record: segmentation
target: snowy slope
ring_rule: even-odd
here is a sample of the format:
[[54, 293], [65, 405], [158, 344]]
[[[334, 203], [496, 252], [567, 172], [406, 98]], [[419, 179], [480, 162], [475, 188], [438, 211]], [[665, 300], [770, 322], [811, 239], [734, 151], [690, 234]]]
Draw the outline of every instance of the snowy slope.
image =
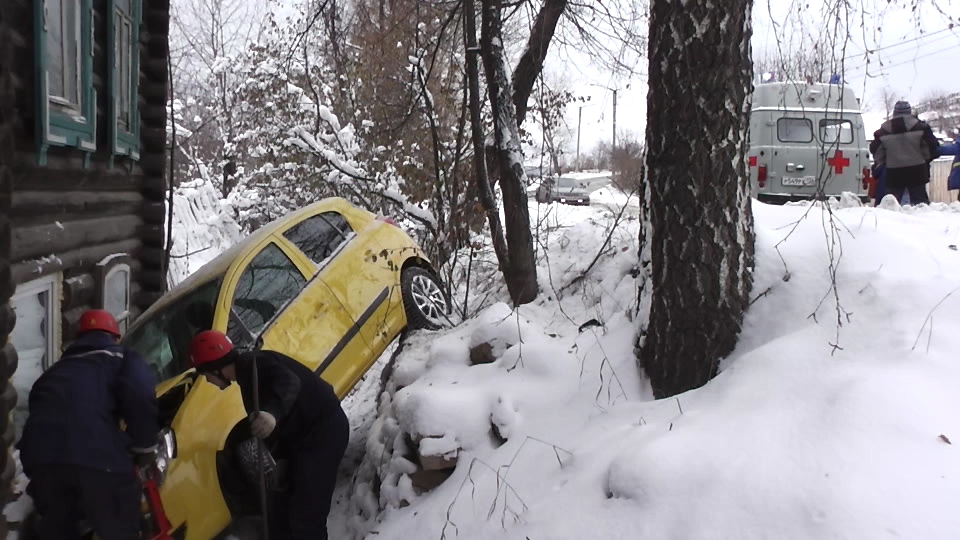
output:
[[[617, 197], [607, 194], [604, 204], [586, 208], [553, 207], [554, 230], [542, 231], [548, 250], [541, 254], [542, 298], [516, 312], [499, 302], [455, 329], [412, 336], [399, 356], [368, 435], [365, 460], [342, 489], [330, 524], [335, 537], [520, 539], [647, 538], [956, 538], [960, 533], [960, 455], [949, 439], [960, 441], [960, 365], [956, 361], [960, 323], [960, 204], [914, 209], [837, 208], [831, 213], [810, 205], [775, 207], [754, 202], [758, 240], [753, 303], [737, 350], [723, 363], [721, 375], [704, 387], [667, 400], [653, 401], [633, 358], [636, 245], [636, 221], [628, 221], [614, 233], [612, 246], [583, 283], [568, 289], [559, 302], [554, 293], [587, 266], [605, 239]], [[411, 481], [416, 451], [459, 459], [453, 475], [433, 491], [418, 494]], [[498, 360], [486, 365], [470, 365], [469, 347], [490, 340]], [[832, 286], [829, 245], [834, 237], [843, 245], [835, 244], [836, 288]], [[351, 412], [372, 407], [373, 394], [351, 405]], [[603, 324], [577, 330], [591, 318]], [[499, 446], [493, 427], [507, 441]]]
[[218, 190], [210, 184], [201, 180], [182, 183], [174, 192], [173, 237], [169, 275], [168, 280], [171, 287], [175, 285], [235, 243], [243, 237], [240, 227], [234, 219], [232, 209], [220, 199]]

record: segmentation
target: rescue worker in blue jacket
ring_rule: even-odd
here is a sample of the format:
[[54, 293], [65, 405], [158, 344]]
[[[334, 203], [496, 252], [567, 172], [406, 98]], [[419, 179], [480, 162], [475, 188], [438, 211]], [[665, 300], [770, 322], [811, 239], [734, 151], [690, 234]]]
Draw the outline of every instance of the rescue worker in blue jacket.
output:
[[[948, 178], [947, 190], [960, 190], [960, 137], [952, 143], [940, 146], [940, 155], [955, 155]], [[958, 193], [958, 201], [960, 201], [960, 193]]]
[[911, 204], [930, 203], [925, 186], [930, 177], [930, 162], [938, 156], [939, 142], [928, 124], [915, 116], [909, 103], [905, 101], [898, 101], [895, 105], [892, 117], [883, 123], [875, 133], [870, 145], [870, 150], [877, 164], [884, 166], [885, 181], [887, 192], [894, 195], [898, 201], [902, 199], [905, 191], [909, 192]]
[[[26, 492], [33, 498], [39, 516], [38, 535], [41, 540], [68, 540], [81, 538], [78, 524], [81, 519], [88, 520], [100, 540], [131, 540], [139, 537], [141, 486], [134, 467], [135, 463], [153, 463], [159, 430], [154, 376], [139, 354], [119, 345], [120, 331], [114, 317], [104, 310], [89, 310], [81, 316], [77, 336], [58, 361], [43, 373], [32, 386], [28, 401], [29, 413], [18, 446], [24, 471], [30, 481]], [[120, 419], [127, 425], [121, 431]]]
[[[237, 381], [244, 405], [250, 416], [250, 428], [253, 435], [265, 441], [278, 457], [289, 460], [292, 487], [282, 504], [273, 505], [287, 514], [268, 513], [273, 537], [289, 540], [324, 540], [328, 539], [326, 523], [331, 504], [339, 467], [349, 439], [349, 423], [332, 386], [308, 368], [294, 359], [275, 351], [259, 350], [240, 353], [233, 346], [229, 338], [219, 331], [209, 330], [198, 333], [191, 342], [190, 353], [191, 365], [211, 383], [223, 389]], [[258, 392], [258, 408], [254, 408], [253, 393]], [[254, 358], [256, 369], [254, 380]]]

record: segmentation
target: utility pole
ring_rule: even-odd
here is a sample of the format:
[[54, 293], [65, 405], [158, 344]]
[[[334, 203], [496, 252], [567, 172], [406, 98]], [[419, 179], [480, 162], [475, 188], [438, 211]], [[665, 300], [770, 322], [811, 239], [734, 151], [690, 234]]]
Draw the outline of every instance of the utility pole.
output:
[[577, 134], [576, 157], [576, 170], [579, 171], [580, 169], [580, 163], [579, 159], [580, 151], [580, 131], [582, 115], [582, 110], [583, 106], [578, 107], [578, 123]]
[[612, 120], [613, 128], [612, 140], [611, 155], [611, 159], [616, 147], [616, 132], [617, 94], [618, 90], [616, 89], [612, 90], [613, 96], [613, 122]]
[[[611, 91], [613, 95], [613, 128], [611, 150], [611, 160], [616, 147], [616, 123], [617, 101], [617, 94], [620, 88], [610, 88], [610, 87], [592, 83], [591, 86], [593, 86]], [[626, 90], [630, 88], [631, 84], [627, 83], [625, 86]]]
[[580, 163], [579, 159], [580, 151], [580, 134], [582, 115], [582, 108], [594, 105], [594, 103], [585, 103], [578, 106], [578, 120], [577, 135], [576, 158], [576, 170], [579, 171], [580, 169]]

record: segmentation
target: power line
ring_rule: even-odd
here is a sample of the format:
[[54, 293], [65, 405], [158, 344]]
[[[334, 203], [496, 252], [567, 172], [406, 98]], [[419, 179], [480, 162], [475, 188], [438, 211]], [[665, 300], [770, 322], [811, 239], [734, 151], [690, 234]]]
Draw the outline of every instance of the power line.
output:
[[[954, 46], [941, 49], [917, 56], [908, 60], [894, 63], [892, 64], [887, 64], [877, 63], [881, 69], [887, 69], [903, 65], [912, 63], [920, 59], [949, 51], [955, 51], [956, 47]], [[870, 67], [869, 64], [864, 64], [844, 71], [857, 72], [866, 68]]]
[[[844, 66], [847, 69], [855, 70], [860, 69], [876, 61], [884, 61], [878, 56], [872, 59], [868, 59], [866, 61], [861, 57], [859, 61], [848, 67]], [[886, 61], [890, 62], [894, 61], [893, 57], [900, 56], [907, 54], [921, 52], [919, 47], [915, 49], [898, 51], [890, 53], [886, 56]], [[929, 42], [924, 43], [923, 45], [928, 46], [952, 37], [957, 37], [959, 36], [946, 35]]]
[[951, 26], [940, 30], [919, 36], [915, 38], [884, 46], [875, 48], [867, 48], [866, 52], [859, 53], [855, 55], [842, 57], [843, 60], [849, 59], [858, 58], [863, 54], [870, 54], [896, 47], [909, 43], [926, 39], [945, 32], [952, 31]]

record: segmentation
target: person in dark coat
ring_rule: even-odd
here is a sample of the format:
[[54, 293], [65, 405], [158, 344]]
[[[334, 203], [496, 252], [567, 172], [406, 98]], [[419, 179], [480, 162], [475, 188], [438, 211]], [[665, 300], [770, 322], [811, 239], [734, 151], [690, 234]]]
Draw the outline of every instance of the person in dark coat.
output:
[[930, 162], [938, 156], [939, 143], [930, 126], [913, 115], [911, 105], [905, 101], [898, 101], [895, 106], [893, 116], [881, 125], [870, 144], [870, 151], [874, 156], [875, 162], [885, 167], [885, 180], [887, 192], [901, 200], [905, 191], [909, 192], [911, 204], [930, 203], [925, 187], [930, 177]]
[[[332, 386], [299, 362], [278, 352], [261, 350], [238, 353], [226, 335], [218, 331], [209, 330], [197, 334], [191, 343], [191, 364], [213, 384], [224, 390], [233, 381], [238, 383], [249, 418], [251, 433], [266, 442], [279, 457], [289, 459], [292, 487], [286, 507], [287, 519], [271, 519], [271, 528], [278, 537], [294, 540], [322, 540], [327, 538], [327, 521], [340, 462], [345, 452], [349, 438], [349, 423]], [[259, 409], [254, 406], [253, 394], [258, 391]], [[256, 367], [257, 388], [254, 390], [254, 359]]]
[[[39, 516], [38, 537], [44, 540], [80, 539], [78, 524], [82, 518], [89, 522], [101, 540], [128, 540], [139, 537], [141, 487], [134, 468], [135, 463], [153, 463], [159, 428], [154, 376], [139, 354], [119, 345], [120, 331], [112, 315], [102, 310], [89, 310], [80, 317], [78, 335], [57, 362], [43, 373], [32, 386], [28, 401], [29, 413], [18, 446], [24, 471], [30, 480], [27, 491], [33, 499]], [[121, 430], [120, 419], [126, 423], [126, 431]]]

